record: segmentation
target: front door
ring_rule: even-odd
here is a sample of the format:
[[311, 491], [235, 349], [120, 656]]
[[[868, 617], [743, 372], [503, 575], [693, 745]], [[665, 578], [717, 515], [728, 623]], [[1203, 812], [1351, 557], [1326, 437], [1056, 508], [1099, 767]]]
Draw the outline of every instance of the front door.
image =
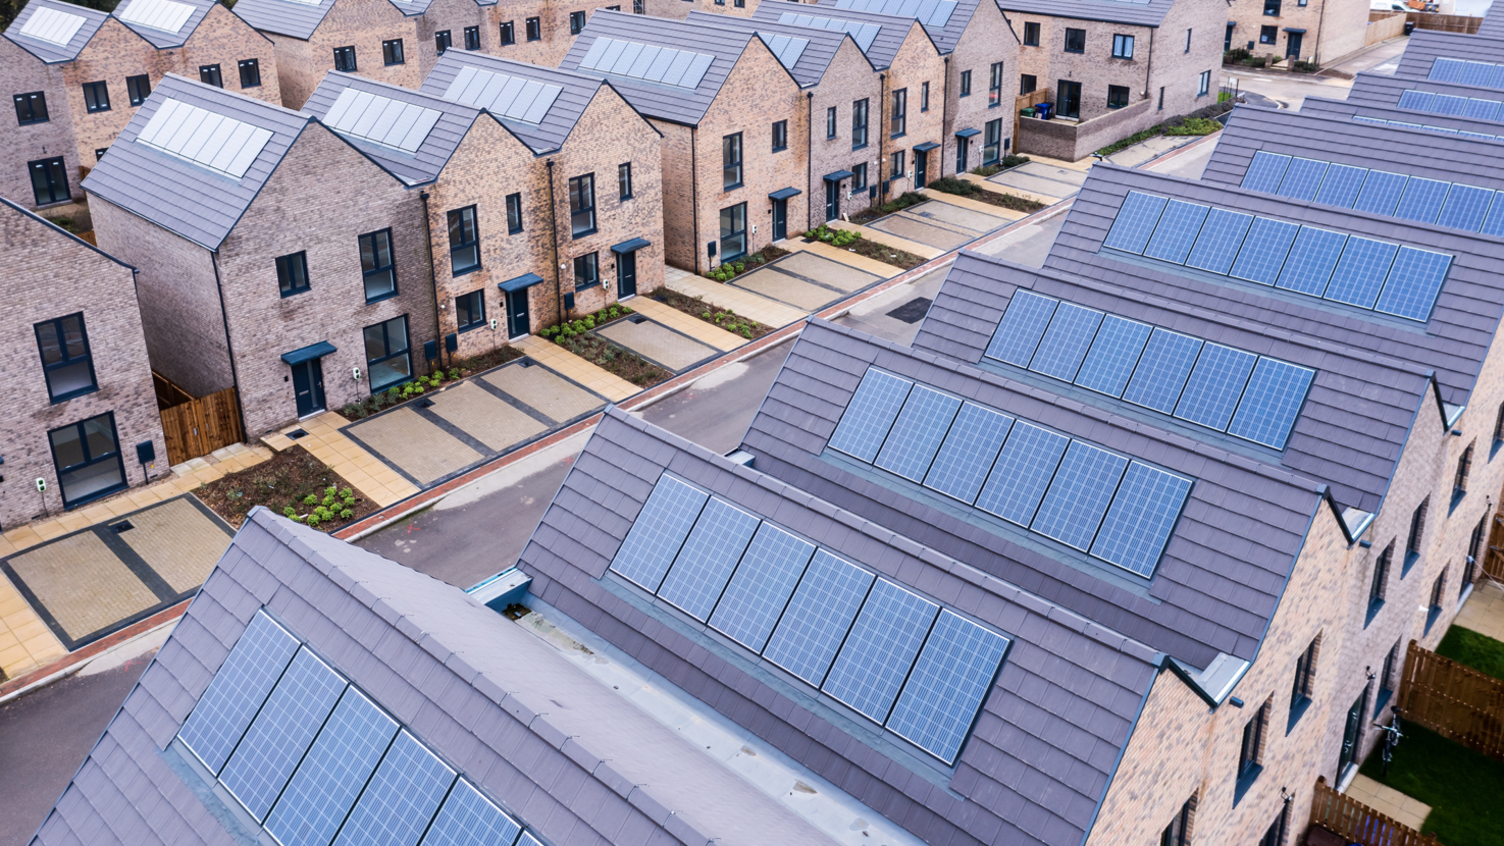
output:
[[325, 396], [322, 378], [321, 359], [314, 358], [292, 366], [292, 374], [298, 417], [300, 418], [325, 410]]
[[772, 240], [776, 242], [785, 239], [787, 235], [787, 199], [775, 199], [772, 205]]
[[958, 175], [964, 173], [968, 170], [967, 166], [969, 138], [957, 138], [957, 148], [956, 171]]
[[915, 150], [914, 156], [915, 162], [915, 188], [920, 189], [924, 188], [926, 184], [927, 170], [927, 157], [928, 151]]
[[1056, 108], [1056, 113], [1062, 117], [1079, 118], [1081, 91], [1081, 83], [1061, 80], [1058, 85]]
[[834, 220], [839, 216], [839, 183], [835, 181], [825, 180], [825, 218], [827, 221]]
[[1347, 765], [1355, 762], [1361, 738], [1362, 723], [1368, 695], [1368, 690], [1366, 686], [1364, 691], [1353, 704], [1347, 715], [1346, 725], [1336, 775], [1339, 782]]
[[1301, 52], [1303, 33], [1287, 33], [1287, 58], [1294, 59], [1299, 57]]
[[[519, 290], [506, 292], [507, 321], [509, 337], [515, 338], [530, 334], [530, 322], [528, 298], [528, 289], [524, 288]], [[634, 286], [635, 284], [635, 252], [633, 256], [634, 266]]]
[[[617, 295], [619, 300], [636, 295], [636, 251], [618, 254], [617, 261], [618, 290]], [[524, 313], [523, 320], [526, 321], [526, 307], [524, 303]]]

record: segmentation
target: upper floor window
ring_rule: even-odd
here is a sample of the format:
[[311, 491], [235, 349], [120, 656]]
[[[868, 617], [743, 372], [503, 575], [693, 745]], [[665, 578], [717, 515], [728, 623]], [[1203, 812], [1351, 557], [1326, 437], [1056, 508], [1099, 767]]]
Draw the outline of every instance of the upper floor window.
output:
[[1391, 542], [1375, 560], [1374, 568], [1371, 576], [1367, 617], [1369, 621], [1383, 604], [1387, 589], [1387, 579], [1395, 543]]
[[479, 27], [471, 26], [473, 27], [465, 27], [463, 31], [464, 39], [464, 49], [468, 51], [480, 50], [480, 44]]
[[1189, 53], [1191, 49], [1193, 29], [1188, 28], [1186, 32], [1184, 51], [1185, 53]]
[[1446, 568], [1444, 568], [1433, 583], [1429, 600], [1425, 628], [1428, 633], [1432, 626], [1442, 613], [1445, 591]]
[[101, 112], [110, 110], [110, 104], [106, 82], [101, 81], [86, 83], [82, 85], [87, 113]]
[[852, 118], [852, 146], [854, 150], [864, 147], [868, 144], [868, 100], [864, 98], [853, 103]]
[[92, 364], [92, 360], [82, 312], [36, 324], [35, 331], [51, 402], [56, 403], [96, 390], [97, 386]]
[[1027, 74], [1020, 74], [1020, 86], [1019, 95], [1031, 93], [1037, 89], [1037, 79], [1035, 75]]
[[1004, 65], [1001, 61], [991, 64], [989, 80], [989, 107], [999, 106], [1002, 98], [1003, 78]]
[[1293, 712], [1308, 704], [1313, 694], [1315, 665], [1319, 648], [1320, 640], [1319, 635], [1298, 658], [1294, 674], [1290, 707]]
[[740, 186], [743, 180], [742, 136], [740, 132], [723, 137], [723, 189], [728, 190]]
[[930, 109], [929, 100], [929, 81], [921, 82], [921, 112], [926, 112]]
[[586, 15], [584, 11], [570, 12], [569, 21], [570, 33], [575, 36], [582, 31], [586, 21]]
[[1403, 638], [1395, 643], [1391, 650], [1387, 653], [1383, 664], [1379, 682], [1380, 695], [1391, 694], [1397, 690], [1398, 682], [1396, 671], [1403, 642]]
[[14, 100], [18, 123], [22, 125], [45, 122], [49, 121], [49, 116], [44, 92], [30, 92], [30, 93], [14, 95]]
[[1198, 84], [1198, 89], [1197, 96], [1199, 97], [1209, 94], [1211, 71], [1204, 71], [1199, 75]]
[[1281, 0], [1264, 0], [1263, 13], [1266, 16], [1279, 16], [1281, 12]]
[[1065, 28], [1064, 49], [1065, 52], [1079, 53], [1085, 53], [1086, 35], [1085, 29]]
[[1406, 544], [1406, 559], [1402, 574], [1407, 573], [1415, 561], [1419, 558], [1423, 541], [1429, 503], [1429, 496], [1413, 512]]
[[1275, 819], [1259, 840], [1258, 846], [1284, 846], [1286, 840], [1289, 808], [1289, 803], [1282, 803]]
[[359, 236], [359, 243], [365, 295], [367, 303], [397, 295], [397, 285], [391, 240], [391, 229], [384, 230]]
[[523, 231], [522, 202], [520, 193], [512, 193], [505, 198], [509, 234], [514, 234]]
[[221, 68], [219, 64], [203, 65], [199, 69], [201, 82], [216, 87], [224, 88], [221, 73]]
[[451, 273], [455, 276], [476, 270], [481, 266], [476, 215], [476, 206], [472, 206], [448, 212], [447, 219], [451, 258]]
[[484, 294], [484, 289], [465, 294], [455, 297], [455, 314], [458, 332], [463, 332], [478, 328], [486, 325]]
[[629, 163], [623, 163], [618, 166], [618, 178], [619, 200], [626, 200], [631, 199], [633, 195], [632, 176], [631, 164]]
[[633, 0], [633, 13], [639, 15], [645, 15], [645, 0]]
[[395, 39], [391, 40], [383, 41], [382, 46], [384, 64], [387, 66], [400, 65], [405, 64], [405, 56], [403, 43], [403, 39]]
[[1191, 842], [1191, 833], [1198, 797], [1193, 794], [1184, 804], [1163, 832], [1161, 836], [1160, 846], [1188, 846]]
[[1023, 45], [1028, 46], [1039, 46], [1041, 37], [1041, 24], [1037, 22], [1025, 22], [1024, 27]]
[[435, 32], [435, 37], [436, 51], [441, 54], [451, 48], [452, 44], [451, 31], [445, 30]]
[[357, 67], [356, 52], [354, 46], [346, 46], [334, 48], [334, 64], [335, 70], [345, 72], [357, 72]]
[[971, 93], [971, 86], [972, 79], [970, 70], [965, 70], [960, 73], [959, 90], [958, 97], [968, 97]]
[[1496, 414], [1496, 419], [1492, 437], [1494, 448], [1504, 442], [1504, 403], [1501, 403]]
[[[837, 107], [832, 106], [827, 108], [826, 113], [826, 127], [827, 139], [835, 138], [837, 131]], [[1504, 411], [1504, 406], [1501, 406], [1501, 411]], [[1504, 419], [1503, 415], [1500, 419]]]
[[776, 152], [781, 151], [787, 148], [788, 144], [788, 129], [786, 120], [781, 120], [773, 123], [771, 129], [771, 151]]
[[593, 183], [593, 173], [582, 176], [571, 178], [569, 182], [569, 195], [572, 237], [577, 238], [596, 232], [595, 201]]
[[513, 21], [507, 21], [500, 24], [500, 43], [502, 46], [515, 44], [515, 33]]
[[259, 59], [241, 59], [237, 63], [241, 89], [258, 87], [262, 84], [259, 69]]
[[1113, 37], [1112, 52], [1112, 58], [1132, 59], [1134, 54], [1134, 36], [1128, 35], [1115, 34]]
[[1454, 483], [1452, 499], [1453, 508], [1466, 494], [1468, 478], [1470, 472], [1475, 444], [1469, 444], [1458, 460], [1454, 476]]
[[129, 103], [133, 106], [138, 106], [145, 102], [151, 92], [150, 76], [144, 75], [126, 77], [126, 81]]
[[1259, 771], [1262, 760], [1267, 724], [1271, 702], [1267, 700], [1247, 722], [1243, 730], [1237, 769], [1237, 777], [1240, 781], [1251, 780]]
[[290, 296], [310, 290], [306, 257], [306, 252], [301, 251], [290, 255], [279, 257], [274, 261], [278, 278], [280, 296], [284, 298]]
[[907, 93], [906, 89], [900, 89], [892, 92], [892, 104], [890, 136], [896, 138], [906, 134], [906, 107]]
[[525, 28], [526, 40], [530, 42], [541, 40], [541, 27], [540, 18], [536, 17], [530, 17], [525, 20]]

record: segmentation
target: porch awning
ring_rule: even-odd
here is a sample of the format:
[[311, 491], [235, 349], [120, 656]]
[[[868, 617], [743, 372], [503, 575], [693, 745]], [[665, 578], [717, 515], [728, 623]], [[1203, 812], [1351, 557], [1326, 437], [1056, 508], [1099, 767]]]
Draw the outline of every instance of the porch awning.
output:
[[540, 283], [544, 281], [542, 277], [534, 273], [528, 273], [502, 282], [498, 284], [498, 288], [504, 292], [510, 293], [519, 291]]
[[287, 365], [296, 365], [337, 352], [336, 348], [327, 341], [322, 341], [315, 344], [296, 350], [282, 354], [281, 358]]
[[927, 152], [939, 148], [940, 144], [933, 142], [926, 142], [915, 146], [914, 150], [917, 152]]
[[848, 170], [842, 170], [829, 173], [823, 177], [824, 181], [833, 182], [838, 182], [850, 178], [854, 175], [852, 171]]
[[793, 187], [785, 187], [769, 194], [768, 197], [772, 200], [786, 200], [802, 193], [802, 191]]
[[644, 247], [650, 246], [651, 242], [642, 238], [636, 238], [610, 246], [610, 250], [617, 254], [632, 253]]
[[1287, 27], [1282, 30], [1287, 33], [1302, 34], [1306, 33], [1306, 29], [1302, 28], [1289, 28]]
[[980, 130], [973, 128], [968, 128], [966, 129], [960, 130], [955, 133], [955, 137], [966, 138], [970, 138], [981, 134]]
[[1227, 27], [1232, 28], [1236, 27], [1238, 22], [1234, 21], [1228, 21], [1227, 23]]

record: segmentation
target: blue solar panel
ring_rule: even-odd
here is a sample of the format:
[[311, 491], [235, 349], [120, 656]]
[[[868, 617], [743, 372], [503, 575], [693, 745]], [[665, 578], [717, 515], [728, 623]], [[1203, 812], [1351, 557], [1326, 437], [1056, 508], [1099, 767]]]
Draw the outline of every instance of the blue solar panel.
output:
[[1247, 190], [1265, 193], [1275, 193], [1282, 181], [1292, 157], [1260, 151], [1254, 155], [1240, 186]]
[[1383, 216], [1392, 216], [1402, 194], [1408, 178], [1404, 175], [1374, 170], [1370, 170], [1359, 195], [1353, 206], [1355, 210], [1377, 214]]
[[1434, 81], [1449, 82], [1456, 82], [1460, 80], [1467, 62], [1459, 59], [1438, 57], [1433, 60], [1433, 63], [1427, 78]]
[[762, 522], [709, 620], [710, 625], [755, 652], [761, 652], [815, 550], [815, 546], [768, 522]]
[[1411, 177], [1408, 181], [1403, 196], [1393, 215], [1402, 219], [1429, 224], [1436, 221], [1450, 186], [1448, 182], [1417, 177]]
[[970, 504], [974, 502], [1014, 421], [1011, 417], [969, 402], [963, 404], [924, 481], [926, 486]]
[[1257, 216], [1231, 270], [1232, 276], [1268, 285], [1274, 284], [1299, 229], [1297, 224]]
[[913, 383], [905, 379], [874, 369], [869, 368], [849, 402], [836, 429], [829, 442], [831, 448], [844, 452], [866, 463], [872, 462], [896, 418]]
[[677, 479], [664, 475], [659, 480], [613, 560], [610, 569], [651, 592], [655, 593], [708, 498], [707, 494]]
[[1008, 639], [944, 609], [940, 615], [889, 718], [887, 728], [949, 765], [954, 763], [976, 717], [992, 687], [999, 667], [1008, 645]]
[[1032, 530], [1084, 552], [1088, 550], [1128, 463], [1128, 459], [1080, 441], [1072, 441], [1032, 524]]
[[815, 555], [763, 653], [769, 660], [817, 688], [821, 686], [827, 672], [874, 580], [874, 575], [820, 548]]
[[1350, 209], [1355, 203], [1368, 172], [1366, 168], [1355, 167], [1341, 164], [1331, 164], [1315, 198], [1315, 202]]
[[221, 770], [256, 714], [298, 649], [298, 641], [259, 610], [253, 617], [241, 637], [222, 664], [180, 731], [179, 738], [215, 775]]
[[760, 523], [760, 519], [716, 497], [711, 497], [699, 517], [658, 591], [659, 596], [697, 619], [704, 621], [710, 614]]
[[939, 610], [937, 605], [912, 593], [885, 579], [877, 579], [823, 685], [823, 691], [881, 725], [885, 721], [909, 671]]
[[1498, 121], [1504, 108], [1504, 102], [1479, 99], [1469, 99], [1464, 106], [1462, 115], [1467, 118], [1491, 121]]
[[1147, 257], [1179, 263], [1184, 263], [1194, 244], [1210, 209], [1208, 206], [1189, 203], [1172, 199], [1167, 206], [1153, 235], [1144, 252]]
[[398, 735], [341, 830], [337, 843], [350, 845], [379, 844], [386, 846], [416, 846], [455, 779], [456, 773], [404, 729]]
[[1016, 421], [999, 455], [975, 505], [979, 508], [1025, 527], [1029, 526], [1069, 442], [1067, 437], [1023, 421]]
[[1348, 236], [1342, 233], [1302, 225], [1277, 282], [1277, 287], [1317, 297], [1322, 296], [1328, 284]]
[[1253, 216], [1217, 208], [1210, 212], [1194, 246], [1186, 261], [1188, 266], [1224, 275], [1229, 272], [1253, 221]]
[[524, 832], [517, 842], [516, 846], [543, 846], [542, 842], [529, 832]]
[[1460, 136], [1487, 141], [1495, 141], [1502, 140], [1500, 136], [1484, 133], [1465, 130], [1448, 130]]
[[285, 846], [328, 846], [398, 729], [398, 725], [355, 688], [347, 687], [344, 694], [266, 821], [265, 828]]
[[1485, 87], [1497, 89], [1504, 89], [1504, 64], [1494, 64], [1491, 69]]
[[1504, 236], [1504, 192], [1497, 192], [1492, 202], [1487, 216], [1478, 231], [1483, 234], [1495, 236]]
[[1398, 248], [1396, 244], [1352, 236], [1348, 240], [1324, 296], [1326, 299], [1370, 309], [1378, 296]]
[[906, 403], [875, 462], [877, 466], [916, 482], [922, 481], [944, 439], [961, 404], [960, 400], [923, 385], [917, 385], [910, 393]]
[[1191, 486], [1191, 480], [1133, 461], [1126, 472], [1118, 493], [1110, 507], [1091, 550], [1092, 555], [1145, 578], [1152, 576], [1177, 520]]
[[1203, 347], [1175, 412], [1177, 417], [1221, 431], [1225, 431], [1249, 378], [1257, 358], [1254, 354], [1208, 342]]
[[1454, 184], [1448, 194], [1444, 205], [1437, 221], [1439, 225], [1476, 233], [1482, 226], [1496, 192], [1491, 190], [1458, 184]]
[[1450, 116], [1462, 116], [1467, 109], [1468, 99], [1460, 96], [1437, 94], [1433, 100], [1430, 109], [1432, 113]]
[[1304, 158], [1296, 157], [1292, 161], [1280, 185], [1277, 193], [1281, 196], [1302, 201], [1310, 201], [1317, 195], [1329, 166], [1328, 162]]
[[1051, 319], [1058, 301], [1023, 290], [1015, 290], [1006, 312], [1000, 322], [986, 351], [986, 356], [1022, 367], [1027, 367]]
[[1136, 369], [1123, 395], [1123, 399], [1164, 413], [1171, 413], [1176, 405], [1202, 345], [1202, 340], [1159, 328], [1155, 328]]
[[1282, 451], [1298, 416], [1314, 374], [1312, 370], [1269, 358], [1260, 358], [1228, 431], [1232, 434]]
[[307, 649], [301, 649], [293, 660], [221, 774], [219, 779], [258, 821], [263, 820], [335, 705], [347, 682]]
[[1375, 307], [1378, 311], [1417, 321], [1427, 321], [1450, 266], [1452, 256], [1408, 246], [1401, 246]]
[[1480, 87], [1488, 84], [1493, 71], [1496, 66], [1489, 63], [1469, 61], [1464, 64], [1456, 81], [1461, 84]]
[[1415, 90], [1404, 90], [1397, 104], [1400, 109], [1429, 112], [1435, 98], [1434, 93]]
[[1104, 316], [1102, 312], [1063, 302], [1056, 308], [1054, 316], [1030, 364], [1030, 369], [1068, 382], [1073, 380], [1094, 338], [1096, 331]]
[[1166, 198], [1131, 191], [1124, 201], [1104, 242], [1104, 247], [1142, 254], [1154, 230], [1167, 203]]
[[1364, 115], [1359, 115], [1355, 114], [1351, 116], [1353, 121], [1383, 125], [1389, 123], [1387, 120]]
[[522, 828], [516, 822], [487, 799], [465, 779], [459, 779], [449, 794], [423, 841], [423, 846], [512, 846]]
[[1080, 386], [1116, 397], [1122, 395], [1152, 331], [1151, 326], [1108, 314], [1102, 324], [1075, 381]]

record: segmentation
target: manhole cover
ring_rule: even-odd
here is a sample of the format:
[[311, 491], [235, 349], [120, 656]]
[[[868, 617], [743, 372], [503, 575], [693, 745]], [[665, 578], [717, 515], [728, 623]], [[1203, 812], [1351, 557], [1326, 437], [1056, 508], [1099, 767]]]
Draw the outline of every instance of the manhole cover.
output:
[[302, 429], [298, 429], [291, 432], [287, 433], [287, 437], [292, 440], [296, 440], [306, 436], [308, 433]]
[[931, 298], [917, 297], [888, 312], [887, 315], [902, 322], [910, 324], [916, 323], [924, 318], [932, 302]]

